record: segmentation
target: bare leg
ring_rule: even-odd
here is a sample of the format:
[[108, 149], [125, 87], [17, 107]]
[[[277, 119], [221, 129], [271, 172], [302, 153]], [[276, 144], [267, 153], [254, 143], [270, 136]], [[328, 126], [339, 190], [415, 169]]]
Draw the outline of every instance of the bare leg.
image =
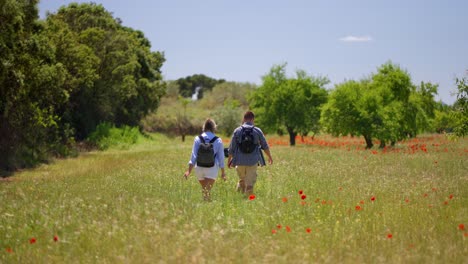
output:
[[203, 199], [206, 201], [210, 201], [211, 199], [211, 197], [210, 192], [214, 184], [215, 180], [207, 178], [202, 179], [204, 180], [199, 180], [200, 183], [202, 188]]

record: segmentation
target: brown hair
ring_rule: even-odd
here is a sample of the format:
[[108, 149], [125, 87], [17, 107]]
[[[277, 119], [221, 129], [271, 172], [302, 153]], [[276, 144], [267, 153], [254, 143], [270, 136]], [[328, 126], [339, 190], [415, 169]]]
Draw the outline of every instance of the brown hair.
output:
[[215, 132], [216, 128], [216, 124], [213, 119], [207, 118], [203, 126], [203, 132], [209, 131], [214, 132]]
[[253, 112], [251, 111], [247, 111], [246, 113], [245, 111], [244, 117], [244, 121], [251, 121], [253, 120], [255, 116]]

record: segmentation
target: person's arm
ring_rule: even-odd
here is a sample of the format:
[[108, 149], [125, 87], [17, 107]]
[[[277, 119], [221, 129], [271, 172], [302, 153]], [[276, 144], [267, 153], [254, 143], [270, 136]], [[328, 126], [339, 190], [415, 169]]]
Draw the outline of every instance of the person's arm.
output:
[[184, 174], [185, 179], [187, 179], [189, 175], [190, 175], [192, 170], [194, 166], [194, 165], [190, 163], [188, 168], [187, 170]]
[[224, 154], [224, 146], [221, 138], [218, 138], [217, 142], [218, 146], [218, 150], [216, 156], [218, 163], [219, 166], [221, 170], [221, 176], [224, 181], [226, 181], [226, 177], [224, 159], [225, 159]]
[[268, 158], [268, 162], [271, 166], [273, 163], [273, 161], [270, 150], [269, 151], [269, 146], [263, 133], [261, 130], [262, 129], [256, 128], [258, 129], [260, 133], [259, 134], [259, 138], [261, 147], [266, 154], [267, 154]]
[[236, 150], [237, 146], [236, 134], [236, 130], [235, 130], [231, 139], [231, 140], [229, 148], [228, 163], [228, 168], [232, 168], [233, 166], [232, 162], [234, 157], [234, 154]]
[[271, 166], [273, 164], [273, 160], [269, 149], [267, 149], [263, 151], [267, 154], [268, 158], [268, 162]]
[[199, 141], [198, 137], [195, 137], [194, 142], [192, 149], [191, 159], [190, 160], [188, 165], [190, 165], [184, 174], [184, 178], [185, 176], [186, 180], [191, 173], [196, 163], [197, 154], [199, 146]]

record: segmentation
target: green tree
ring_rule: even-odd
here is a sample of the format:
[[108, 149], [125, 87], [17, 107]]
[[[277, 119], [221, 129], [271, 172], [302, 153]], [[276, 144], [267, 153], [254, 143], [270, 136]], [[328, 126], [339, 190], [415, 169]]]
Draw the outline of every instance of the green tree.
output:
[[454, 111], [452, 112], [452, 116], [456, 122], [453, 133], [454, 132], [455, 136], [459, 137], [463, 137], [468, 134], [468, 78], [464, 77], [456, 80], [458, 92], [457, 90], [457, 99], [454, 105]]
[[387, 63], [378, 68], [377, 73], [372, 75], [370, 79], [358, 82], [350, 81], [337, 85], [330, 95], [327, 103], [323, 108], [321, 123], [326, 131], [336, 136], [341, 135], [357, 135], [365, 138], [367, 148], [373, 148], [373, 139], [380, 139], [380, 147], [385, 147], [387, 141], [393, 144], [397, 141], [412, 136], [416, 136], [418, 132], [430, 130], [430, 125], [435, 116], [434, 111], [436, 104], [433, 97], [437, 92], [437, 85], [422, 82], [420, 86], [416, 87], [412, 85], [410, 75], [398, 66], [391, 63]]
[[325, 103], [327, 99], [327, 92], [324, 87], [329, 81], [325, 78], [308, 76], [303, 70], [297, 70], [295, 78], [287, 78], [285, 71], [286, 64], [273, 66], [268, 74], [264, 76], [262, 85], [255, 90], [250, 98], [250, 103], [257, 115], [256, 121], [267, 130], [274, 131], [281, 127], [285, 127], [289, 134], [291, 147], [295, 145], [295, 139], [298, 133], [305, 134], [311, 131], [317, 132], [319, 128], [320, 110], [321, 105]]
[[[70, 95], [69, 106], [66, 112], [66, 120], [76, 129], [77, 138], [85, 138], [100, 122], [110, 122], [119, 125], [138, 125], [142, 117], [158, 107], [160, 97], [166, 92], [160, 69], [164, 61], [163, 53], [150, 51], [150, 44], [142, 32], [121, 25], [121, 21], [113, 16], [102, 5], [92, 4], [79, 4], [73, 3], [68, 6], [60, 8], [56, 14], [49, 14], [47, 18], [47, 24], [53, 34], [61, 36], [55, 38], [58, 53], [65, 55], [60, 57], [63, 63], [73, 76], [77, 79], [75, 83], [77, 88]], [[78, 52], [74, 54], [69, 54], [74, 48]], [[69, 36], [69, 40], [63, 38]]]
[[257, 87], [253, 84], [248, 83], [228, 82], [223, 82], [218, 84], [213, 87], [212, 91], [208, 91], [204, 94], [203, 98], [200, 102], [201, 106], [211, 109], [217, 108], [224, 105], [228, 101], [236, 101], [239, 105], [237, 106], [247, 110], [249, 106], [248, 99], [249, 94]]
[[53, 48], [47, 36], [43, 33], [44, 27], [38, 20], [37, 1], [0, 0], [0, 139], [0, 169], [10, 170], [35, 164], [48, 158], [51, 153], [60, 151], [60, 145], [64, 139], [59, 127], [60, 117], [57, 112], [67, 101], [69, 92], [65, 86], [66, 82], [66, 70], [62, 63], [57, 61]]
[[179, 93], [184, 97], [191, 97], [198, 90], [198, 95], [197, 99], [202, 99], [205, 91], [211, 91], [214, 86], [221, 83], [226, 81], [222, 79], [218, 80], [214, 79], [202, 74], [197, 74], [176, 80], [176, 82], [179, 86]]

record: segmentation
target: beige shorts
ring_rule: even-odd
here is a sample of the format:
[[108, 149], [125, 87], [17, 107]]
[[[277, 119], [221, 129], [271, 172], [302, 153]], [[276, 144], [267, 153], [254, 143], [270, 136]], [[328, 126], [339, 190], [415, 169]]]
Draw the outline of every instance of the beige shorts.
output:
[[239, 165], [235, 167], [241, 183], [242, 182], [243, 182], [245, 186], [254, 186], [255, 182], [256, 184], [257, 174], [257, 165], [249, 166], [245, 166]]
[[199, 180], [203, 180], [206, 178], [215, 180], [218, 176], [219, 165], [216, 165], [210, 168], [202, 167], [195, 166], [195, 173], [198, 179]]

